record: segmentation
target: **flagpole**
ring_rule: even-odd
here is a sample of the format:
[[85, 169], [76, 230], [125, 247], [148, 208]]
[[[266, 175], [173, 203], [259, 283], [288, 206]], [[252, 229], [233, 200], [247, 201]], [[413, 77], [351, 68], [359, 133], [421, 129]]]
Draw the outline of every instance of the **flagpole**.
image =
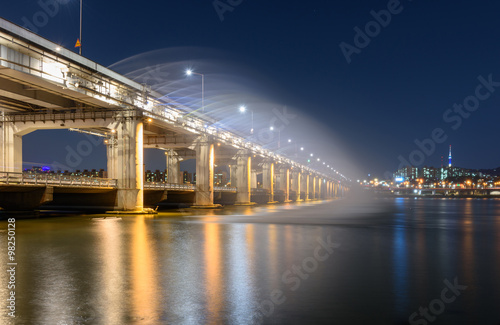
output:
[[80, 39], [79, 37], [80, 44], [79, 51], [79, 55], [82, 55], [82, 24], [82, 4], [83, 0], [80, 0]]

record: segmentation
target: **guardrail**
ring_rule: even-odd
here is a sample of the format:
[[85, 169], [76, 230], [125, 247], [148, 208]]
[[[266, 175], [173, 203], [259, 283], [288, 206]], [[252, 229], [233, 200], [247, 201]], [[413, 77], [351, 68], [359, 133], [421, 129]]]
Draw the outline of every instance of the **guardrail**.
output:
[[13, 172], [0, 172], [0, 184], [39, 185], [71, 186], [86, 187], [117, 187], [117, 179], [112, 179], [83, 176], [79, 176], [59, 174], [51, 174], [47, 173], [37, 174], [33, 174]]
[[229, 192], [237, 192], [237, 189], [233, 187], [217, 186], [215, 186], [214, 189], [214, 191]]
[[159, 182], [144, 182], [144, 189], [150, 189], [171, 190], [185, 190], [194, 191], [195, 189], [195, 185], [193, 184], [175, 184]]
[[[183, 190], [194, 191], [197, 187], [193, 184], [177, 184], [158, 182], [145, 182], [144, 185], [144, 189], [148, 189], [169, 190]], [[237, 190], [236, 188], [232, 187], [219, 186], [215, 186], [213, 191], [230, 192], [236, 192]]]

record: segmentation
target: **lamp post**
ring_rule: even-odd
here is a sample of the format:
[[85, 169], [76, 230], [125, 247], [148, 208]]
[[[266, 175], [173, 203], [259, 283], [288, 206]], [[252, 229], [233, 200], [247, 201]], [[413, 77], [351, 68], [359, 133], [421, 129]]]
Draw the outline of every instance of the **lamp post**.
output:
[[79, 51], [79, 55], [82, 55], [82, 18], [83, 0], [80, 0], [80, 31], [79, 36], [80, 44]]
[[[253, 110], [250, 109], [251, 115], [251, 125], [250, 134], [253, 134], [254, 130], [254, 123]], [[243, 105], [239, 107], [239, 111], [242, 113], [243, 113], [247, 110], [246, 106]]]
[[186, 76], [191, 76], [193, 74], [201, 76], [202, 80], [202, 111], [204, 114], [204, 74], [198, 73], [195, 72], [190, 69], [186, 70]]
[[[278, 141], [278, 150], [280, 147], [280, 133], [281, 129], [278, 128], [278, 136], [279, 134]], [[270, 128], [271, 131], [274, 131], [274, 127], [272, 125]]]

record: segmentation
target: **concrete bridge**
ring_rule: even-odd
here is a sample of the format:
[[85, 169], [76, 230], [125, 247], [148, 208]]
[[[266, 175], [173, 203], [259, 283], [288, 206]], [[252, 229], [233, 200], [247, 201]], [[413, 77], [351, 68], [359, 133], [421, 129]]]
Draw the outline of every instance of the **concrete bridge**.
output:
[[[104, 137], [107, 148], [107, 171], [109, 180], [100, 179], [108, 186], [99, 187], [94, 184], [80, 185], [80, 192], [84, 188], [90, 191], [106, 191], [116, 193], [114, 210], [140, 211], [144, 209], [145, 191], [172, 191], [183, 186], [180, 170], [180, 162], [187, 159], [196, 159], [196, 185], [184, 190], [194, 192], [194, 207], [214, 207], [214, 192], [235, 192], [235, 204], [252, 204], [252, 190], [257, 196], [257, 176], [262, 177], [262, 190], [269, 202], [275, 202], [275, 194], [280, 196], [280, 200], [286, 202], [293, 196], [294, 200], [326, 199], [342, 195], [349, 188], [336, 176], [325, 174], [278, 154], [229, 131], [213, 126], [214, 121], [209, 117], [196, 112], [186, 115], [180, 104], [169, 100], [146, 85], [137, 83], [129, 79], [10, 22], [0, 19], [0, 105], [2, 112], [0, 124], [0, 173], [22, 173], [22, 137], [37, 130], [50, 129], [77, 129]], [[146, 147], [164, 150], [169, 184], [148, 184], [144, 182], [144, 163], [143, 152]], [[214, 164], [230, 166], [232, 190], [225, 190], [214, 187]], [[28, 187], [63, 188], [76, 186], [62, 182], [55, 184], [33, 184], [26, 180], [21, 184], [14, 184], [18, 188]], [[13, 185], [4, 183], [2, 196], [7, 194], [5, 188]]]

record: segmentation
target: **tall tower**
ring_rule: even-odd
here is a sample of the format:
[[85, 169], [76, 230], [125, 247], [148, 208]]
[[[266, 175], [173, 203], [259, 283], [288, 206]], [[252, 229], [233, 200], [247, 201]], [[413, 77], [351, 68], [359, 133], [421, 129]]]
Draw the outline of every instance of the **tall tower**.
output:
[[452, 165], [452, 157], [451, 148], [451, 144], [449, 147], [449, 167], [453, 166]]

